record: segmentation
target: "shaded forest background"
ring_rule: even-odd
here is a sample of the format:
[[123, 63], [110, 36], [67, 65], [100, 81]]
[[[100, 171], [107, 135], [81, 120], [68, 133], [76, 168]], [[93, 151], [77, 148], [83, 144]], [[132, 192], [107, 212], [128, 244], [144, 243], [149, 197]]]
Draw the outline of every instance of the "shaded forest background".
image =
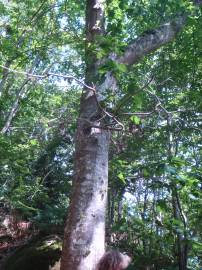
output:
[[[190, 14], [184, 31], [178, 35], [176, 40], [148, 56], [139, 64], [127, 70], [125, 66], [111, 61], [102, 65], [99, 71], [102, 76], [109, 69], [118, 79], [120, 90], [108, 92], [101, 106], [114, 115], [120, 124], [120, 130], [111, 130], [111, 143], [109, 161], [109, 187], [106, 241], [108, 245], [127, 251], [132, 255], [134, 265], [139, 269], [150, 268], [171, 270], [178, 269], [179, 247], [183, 249], [188, 259], [188, 269], [197, 270], [202, 269], [202, 175], [201, 166], [202, 80], [202, 62], [201, 58], [202, 40], [202, 30], [201, 10], [188, 1], [130, 1], [108, 0], [106, 37], [98, 39], [92, 48], [100, 60], [111, 53], [121, 54], [126, 44], [139, 35], [172, 19], [178, 14]], [[32, 224], [33, 232], [62, 232], [68, 207], [72, 184], [74, 145], [74, 137], [80, 97], [82, 91], [85, 66], [84, 56], [85, 4], [80, 1], [29, 0], [21, 1], [0, 1], [0, 186], [1, 235], [0, 248], [5, 246], [5, 235], [15, 238], [23, 237], [23, 226], [27, 228]], [[5, 220], [11, 216], [17, 227], [9, 227]], [[33, 74], [41, 76], [32, 76], [27, 74]]]

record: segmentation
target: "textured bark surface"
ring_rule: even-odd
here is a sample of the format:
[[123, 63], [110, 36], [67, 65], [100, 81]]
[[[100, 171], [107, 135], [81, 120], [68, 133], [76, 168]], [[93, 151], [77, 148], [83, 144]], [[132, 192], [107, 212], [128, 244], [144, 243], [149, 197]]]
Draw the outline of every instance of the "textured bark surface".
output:
[[65, 235], [61, 268], [67, 270], [73, 269], [86, 270], [94, 269], [95, 265], [104, 252], [105, 222], [105, 214], [107, 191], [106, 191], [108, 175], [108, 135], [106, 131], [102, 132], [95, 132], [91, 130], [90, 133], [86, 133], [85, 128], [85, 124], [83, 121], [79, 121], [76, 141], [78, 145], [76, 151], [75, 175], [74, 180], [73, 195], [69, 212], [69, 216], [67, 225], [65, 229]]
[[[97, 262], [104, 253], [105, 231], [105, 217], [108, 181], [108, 156], [109, 134], [107, 130], [92, 127], [92, 125], [98, 126], [101, 124], [99, 120], [101, 113], [93, 91], [89, 91], [86, 88], [81, 98], [80, 111], [80, 115], [77, 124], [77, 132], [75, 142], [76, 146], [75, 155], [75, 173], [73, 181], [73, 191], [69, 214], [65, 230], [65, 234], [61, 262], [61, 270], [90, 270], [95, 269]], [[86, 18], [86, 27], [87, 45], [94, 41], [97, 35], [103, 34], [103, 15], [104, 17], [103, 1], [87, 1]], [[86, 72], [86, 83], [90, 85], [93, 81], [96, 85], [97, 75], [97, 68], [99, 64], [96, 60], [96, 56], [86, 49], [86, 61], [87, 65]]]
[[[149, 30], [144, 33], [132, 42], [129, 44], [124, 53], [121, 57], [116, 60], [119, 62], [128, 65], [136, 64], [137, 63], [145, 56], [149, 53], [156, 50], [176, 38], [177, 34], [183, 30], [186, 24], [187, 18], [186, 14], [182, 16], [177, 16], [175, 20], [170, 21], [158, 27], [159, 28]], [[193, 3], [197, 6], [201, 6], [202, 4], [202, 0], [194, 0]]]
[[166, 23], [158, 28], [151, 30], [148, 31], [143, 34], [131, 43], [126, 49], [123, 55], [117, 60], [121, 63], [128, 65], [134, 64], [138, 62], [145, 56], [149, 53], [156, 50], [157, 49], [164, 45], [173, 40], [176, 36], [183, 28], [185, 26], [186, 18], [185, 16], [179, 16], [176, 20]]

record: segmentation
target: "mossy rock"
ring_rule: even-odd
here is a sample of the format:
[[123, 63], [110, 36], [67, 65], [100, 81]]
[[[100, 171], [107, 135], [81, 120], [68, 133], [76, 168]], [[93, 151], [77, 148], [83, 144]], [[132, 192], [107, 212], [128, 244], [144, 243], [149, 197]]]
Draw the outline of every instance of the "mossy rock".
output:
[[60, 238], [56, 236], [49, 236], [47, 237], [42, 239], [35, 242], [30, 243], [27, 245], [19, 249], [12, 255], [7, 259], [4, 265], [2, 270], [38, 270], [44, 270], [57, 269], [58, 262], [60, 258], [61, 254], [61, 252], [62, 242]]

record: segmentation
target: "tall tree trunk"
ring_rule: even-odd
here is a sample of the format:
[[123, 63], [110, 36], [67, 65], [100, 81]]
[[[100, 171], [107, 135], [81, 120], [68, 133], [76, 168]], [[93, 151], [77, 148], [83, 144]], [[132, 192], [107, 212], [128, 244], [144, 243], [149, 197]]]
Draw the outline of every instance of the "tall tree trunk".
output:
[[[187, 270], [187, 256], [188, 248], [186, 240], [187, 240], [186, 229], [186, 221], [182, 212], [179, 196], [176, 183], [172, 181], [171, 185], [172, 189], [172, 202], [174, 218], [179, 221], [183, 223], [184, 228], [184, 232], [182, 231], [178, 231], [176, 232], [177, 236], [177, 240], [178, 260], [179, 270]], [[172, 120], [169, 116], [167, 122], [169, 129], [168, 148], [169, 158], [170, 160], [177, 155], [177, 149], [176, 142], [174, 142], [172, 130]]]
[[[95, 269], [97, 262], [104, 252], [105, 234], [105, 213], [107, 199], [108, 177], [108, 157], [109, 135], [109, 131], [99, 128], [93, 128], [92, 125], [100, 126], [100, 121], [94, 119], [99, 119], [101, 114], [94, 92], [85, 89], [81, 99], [80, 108], [80, 113], [77, 125], [77, 131], [75, 141], [76, 148], [75, 151], [75, 169], [73, 181], [73, 190], [65, 232], [61, 262], [61, 270], [90, 270]], [[103, 33], [103, 15], [104, 17], [103, 1], [88, 0], [86, 11], [86, 34], [87, 38], [86, 55], [86, 84], [93, 84], [97, 85], [97, 68], [99, 64], [96, 60], [96, 56], [91, 53], [88, 49], [89, 45], [95, 40], [96, 36]]]

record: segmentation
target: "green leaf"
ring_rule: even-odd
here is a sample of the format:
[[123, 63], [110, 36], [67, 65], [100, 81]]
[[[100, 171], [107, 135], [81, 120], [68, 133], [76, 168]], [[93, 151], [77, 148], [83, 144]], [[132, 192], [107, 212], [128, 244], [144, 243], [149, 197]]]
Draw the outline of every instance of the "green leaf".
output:
[[122, 73], [128, 72], [127, 71], [127, 66], [123, 64], [119, 63], [117, 63], [116, 66], [117, 70]]
[[139, 125], [141, 122], [141, 120], [138, 116], [134, 115], [130, 117], [130, 119], [134, 124]]
[[32, 139], [31, 141], [30, 139], [30, 144], [33, 145], [38, 145], [38, 140], [34, 139]]
[[125, 178], [123, 173], [121, 171], [118, 175], [119, 180], [120, 179], [122, 183], [126, 184]]
[[150, 176], [150, 175], [149, 171], [145, 168], [141, 171], [143, 172], [143, 176], [146, 177]]

